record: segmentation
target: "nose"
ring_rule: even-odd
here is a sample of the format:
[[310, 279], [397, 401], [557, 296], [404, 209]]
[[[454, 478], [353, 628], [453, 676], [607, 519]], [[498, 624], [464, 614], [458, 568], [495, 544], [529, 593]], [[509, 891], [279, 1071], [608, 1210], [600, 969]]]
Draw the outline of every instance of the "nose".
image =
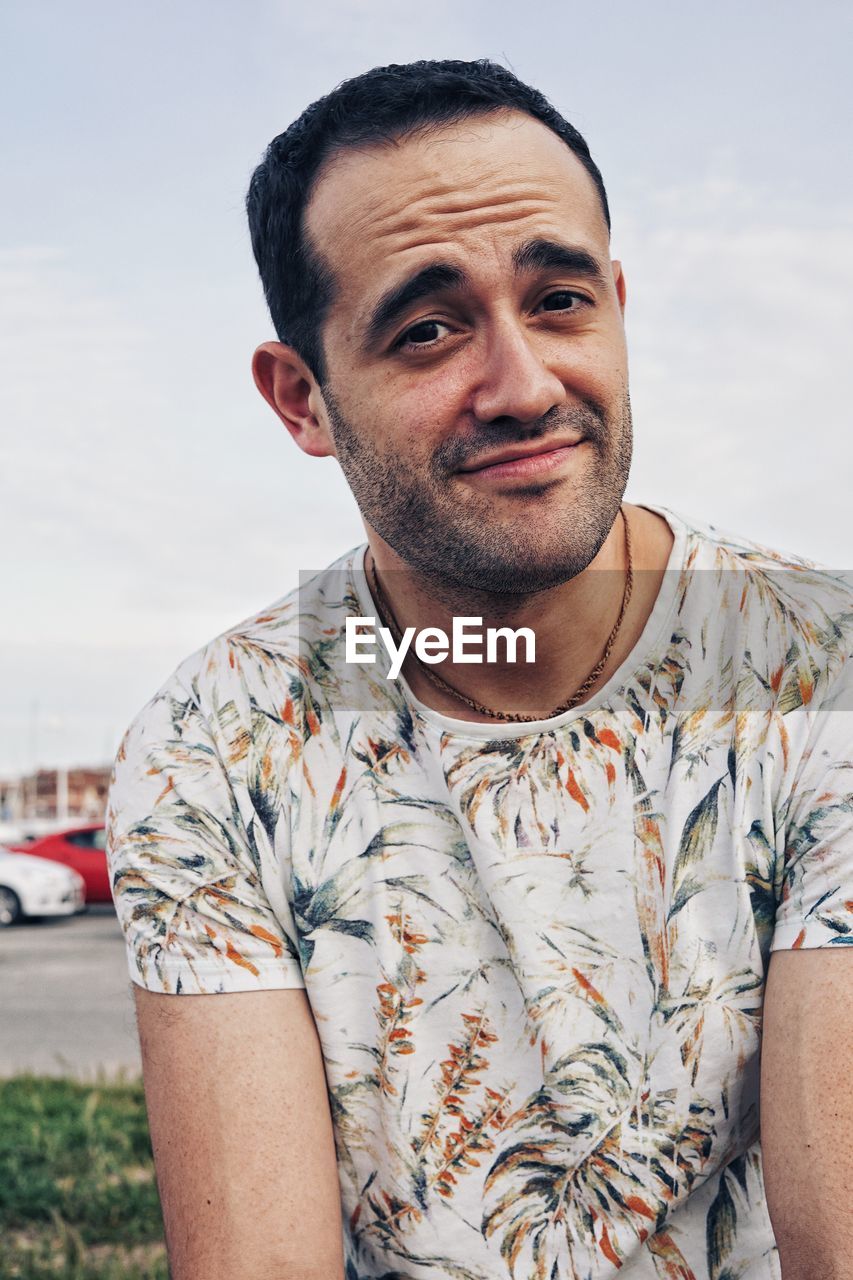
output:
[[504, 418], [511, 418], [524, 423], [535, 422], [550, 410], [566, 402], [566, 391], [560, 379], [549, 369], [523, 329], [513, 322], [505, 322], [488, 336], [484, 367], [472, 398], [472, 411], [480, 422], [489, 422]]

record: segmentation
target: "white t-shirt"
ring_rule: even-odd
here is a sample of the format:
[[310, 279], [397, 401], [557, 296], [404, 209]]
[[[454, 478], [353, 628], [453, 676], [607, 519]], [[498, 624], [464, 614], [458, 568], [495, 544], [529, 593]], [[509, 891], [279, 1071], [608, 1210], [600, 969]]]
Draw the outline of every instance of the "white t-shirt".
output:
[[337, 1146], [349, 1279], [386, 1276], [464, 1280], [597, 1277], [768, 1280], [781, 1274], [764, 1194], [758, 1127], [758, 1069], [764, 978], [772, 949], [845, 945], [853, 941], [853, 773], [850, 730], [853, 591], [841, 577], [697, 525], [659, 507], [676, 535], [669, 565], [643, 635], [618, 671], [582, 707], [536, 724], [482, 724], [450, 719], [422, 705], [383, 668], [344, 662], [344, 618], [376, 614], [363, 575], [363, 547], [188, 659], [134, 721], [120, 749], [110, 799], [108, 855], [134, 983], [179, 995], [306, 986], [322, 1045]]

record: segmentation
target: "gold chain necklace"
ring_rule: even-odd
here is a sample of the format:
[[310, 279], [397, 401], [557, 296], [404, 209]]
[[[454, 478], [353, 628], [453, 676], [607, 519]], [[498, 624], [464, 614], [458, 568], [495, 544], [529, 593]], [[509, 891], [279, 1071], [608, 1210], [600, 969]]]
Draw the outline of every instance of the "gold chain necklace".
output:
[[[497, 711], [482, 704], [458, 690], [445, 681], [428, 665], [422, 662], [415, 652], [411, 651], [421, 670], [434, 686], [481, 714], [493, 719], [523, 722], [533, 722], [554, 717], [575, 707], [599, 678], [609, 658], [624, 618], [631, 597], [633, 586], [633, 571], [631, 537], [629, 525], [624, 510], [620, 507], [624, 526], [627, 565], [625, 585], [619, 615], [606, 643], [601, 657], [571, 698], [557, 706], [545, 716], [527, 715]], [[370, 561], [370, 572], [378, 611], [382, 622], [391, 632], [398, 647], [401, 643], [402, 632], [385, 594], [379, 582], [375, 560], [371, 552]]]

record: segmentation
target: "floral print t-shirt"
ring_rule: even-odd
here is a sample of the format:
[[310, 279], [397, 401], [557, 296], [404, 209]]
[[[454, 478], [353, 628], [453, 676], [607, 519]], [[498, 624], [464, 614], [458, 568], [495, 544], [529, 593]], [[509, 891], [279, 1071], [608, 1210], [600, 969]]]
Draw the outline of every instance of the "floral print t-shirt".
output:
[[108, 815], [108, 846], [114, 893], [135, 984], [179, 995], [306, 987], [322, 1045], [340, 1175], [348, 1280], [372, 1277], [451, 1280], [642, 1280], [768, 1280], [781, 1274], [763, 1188], [758, 1101], [762, 998], [771, 950], [841, 946], [853, 942], [853, 773], [850, 730], [853, 591], [841, 577], [657, 509], [676, 535], [669, 565], [643, 635], [619, 670], [583, 706], [535, 724], [482, 724], [450, 719], [414, 700], [404, 682], [387, 680], [382, 667], [344, 662], [345, 617], [375, 615], [359, 549], [185, 661], [130, 726], [118, 753]]

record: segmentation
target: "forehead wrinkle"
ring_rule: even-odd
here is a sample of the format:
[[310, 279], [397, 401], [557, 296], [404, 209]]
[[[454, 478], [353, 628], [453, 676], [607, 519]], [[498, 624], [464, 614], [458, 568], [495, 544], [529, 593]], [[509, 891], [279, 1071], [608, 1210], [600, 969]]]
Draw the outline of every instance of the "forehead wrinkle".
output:
[[505, 222], [529, 217], [555, 207], [555, 200], [537, 195], [512, 193], [502, 197], [498, 195], [485, 198], [482, 193], [476, 196], [472, 193], [471, 198], [448, 203], [439, 202], [433, 195], [408, 200], [405, 208], [401, 210], [395, 202], [386, 213], [377, 213], [375, 204], [362, 218], [352, 219], [350, 225], [358, 224], [366, 232], [384, 238], [393, 235], [403, 235], [423, 229], [424, 225], [451, 219], [457, 220], [462, 229], [480, 222]]
[[485, 192], [481, 190], [467, 194], [456, 188], [446, 193], [429, 193], [409, 200], [406, 211], [413, 219], [419, 216], [452, 216], [473, 212], [486, 213], [490, 210], [512, 205], [546, 207], [554, 203], [553, 199], [533, 191]]
[[[446, 239], [446, 227], [438, 237], [428, 236], [416, 241], [408, 241], [403, 245], [389, 250], [385, 256], [385, 260], [389, 261], [398, 255], [421, 249], [433, 249], [437, 251], [443, 248], [452, 251], [459, 251], [461, 244], [460, 238]], [[458, 229], [462, 231], [468, 231], [476, 228], [478, 224], [470, 224], [472, 226]]]
[[358, 168], [348, 165], [340, 174], [350, 191], [350, 199], [335, 201], [343, 225], [369, 231], [377, 229], [381, 235], [383, 224], [399, 218], [401, 230], [427, 218], [453, 216], [475, 211], [487, 217], [489, 210], [513, 204], [546, 209], [575, 192], [557, 177], [550, 185], [554, 193], [544, 194], [541, 179], [534, 179], [527, 173], [508, 175], [498, 167], [481, 167], [449, 182], [444, 172], [405, 173], [405, 203], [400, 204], [399, 175], [396, 169], [384, 181], [381, 169], [378, 174], [368, 172], [369, 167]]
[[[540, 201], [521, 207], [515, 207], [484, 218], [482, 208], [471, 209], [469, 216], [453, 217], [443, 213], [436, 213], [429, 217], [412, 218], [408, 209], [401, 213], [396, 210], [385, 220], [386, 226], [374, 224], [365, 226], [356, 238], [361, 247], [371, 244], [382, 249], [384, 261], [425, 248], [437, 250], [445, 246], [451, 250], [460, 248], [460, 240], [474, 232], [480, 232], [479, 242], [494, 228], [514, 223], [521, 229], [554, 208], [549, 201]], [[553, 233], [557, 228], [543, 228], [543, 234]], [[356, 222], [350, 221], [350, 228], [355, 230]]]
[[[446, 238], [448, 231], [467, 232], [480, 226], [485, 234], [493, 226], [516, 222], [520, 224], [542, 213], [542, 206], [522, 208], [514, 207], [500, 212], [501, 206], [486, 206], [455, 214], [439, 213], [390, 228], [380, 235], [386, 238], [398, 236], [404, 237], [412, 233], [427, 232], [432, 224]], [[423, 239], [408, 241], [406, 247], [418, 247], [435, 242], [433, 237], [427, 233]], [[452, 218], [452, 227], [446, 224]]]

